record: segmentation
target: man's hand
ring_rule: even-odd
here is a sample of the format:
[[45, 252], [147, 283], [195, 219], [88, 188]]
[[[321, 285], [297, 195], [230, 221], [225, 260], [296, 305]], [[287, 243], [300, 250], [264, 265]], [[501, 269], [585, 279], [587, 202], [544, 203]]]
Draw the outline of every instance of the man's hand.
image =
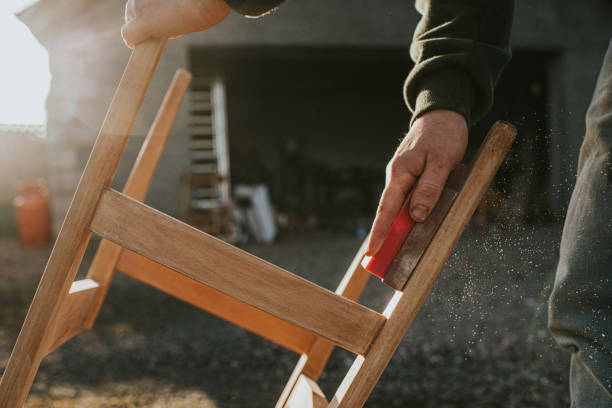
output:
[[386, 169], [386, 186], [382, 194], [373, 226], [366, 255], [373, 255], [380, 249], [392, 222], [405, 200], [408, 193], [416, 181], [416, 186], [409, 205], [411, 218], [418, 222], [423, 222], [436, 204], [444, 187], [449, 174], [463, 157], [467, 146], [468, 130], [465, 118], [458, 113], [448, 110], [434, 110], [424, 114], [417, 119], [389, 162]]
[[153, 37], [162, 38], [175, 38], [181, 35], [205, 30], [223, 21], [230, 14], [230, 7], [222, 0], [127, 0], [125, 12], [125, 23], [120, 31], [127, 47], [133, 48], [137, 44]]

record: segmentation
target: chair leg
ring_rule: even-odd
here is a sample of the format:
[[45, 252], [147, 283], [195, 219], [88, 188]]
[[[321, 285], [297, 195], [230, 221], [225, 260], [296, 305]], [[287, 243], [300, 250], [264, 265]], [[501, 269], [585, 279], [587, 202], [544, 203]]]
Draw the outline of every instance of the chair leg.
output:
[[324, 395], [315, 381], [302, 374], [300, 375], [292, 392], [287, 401], [286, 408], [327, 408], [328, 403]]
[[[281, 408], [286, 407], [288, 399], [302, 374], [313, 380], [318, 380], [322, 371], [326, 364], [334, 348], [333, 344], [324, 339], [317, 337], [311, 346], [309, 351], [301, 356], [276, 404], [276, 408]], [[337, 289], [336, 293], [356, 301], [358, 300], [366, 285], [371, 275], [360, 265], [367, 247], [368, 237], [363, 242], [352, 261]]]
[[[158, 111], [154, 121], [144, 141], [136, 161], [133, 166], [123, 191], [125, 195], [140, 201], [144, 200], [173, 124], [191, 80], [191, 74], [184, 70], [178, 69]], [[90, 312], [85, 322], [85, 327], [89, 329], [93, 326], [113, 277], [115, 268], [121, 252], [121, 247], [107, 240], [102, 240], [90, 267], [87, 277], [96, 281], [100, 286], [99, 290]]]
[[106, 187], [110, 184], [119, 162], [122, 152], [132, 128], [165, 44], [165, 40], [151, 40], [142, 44], [135, 49], [125, 70], [82, 176], [52, 252], [0, 383], [0, 406], [4, 408], [19, 408], [25, 401], [45, 350], [45, 338], [75, 277], [90, 236], [89, 225], [95, 213], [99, 199]]
[[394, 353], [400, 342], [430, 290], [468, 222], [474, 212], [515, 138], [516, 130], [512, 125], [497, 121], [491, 129], [477, 154], [464, 185], [448, 213], [407, 283], [403, 292], [397, 292], [388, 304], [384, 313], [388, 320], [384, 325], [365, 356], [357, 356], [329, 405], [330, 408], [357, 408], [363, 406]]

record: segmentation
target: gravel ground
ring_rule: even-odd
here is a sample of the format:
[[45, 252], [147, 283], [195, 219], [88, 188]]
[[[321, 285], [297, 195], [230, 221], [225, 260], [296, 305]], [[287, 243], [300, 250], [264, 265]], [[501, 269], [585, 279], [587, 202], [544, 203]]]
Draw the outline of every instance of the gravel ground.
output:
[[[554, 344], [546, 328], [546, 301], [552, 281], [561, 227], [554, 225], [536, 228], [521, 226], [512, 231], [466, 232], [366, 405], [372, 407], [568, 407], [568, 354]], [[42, 364], [26, 406], [35, 407], [272, 407], [299, 356], [294, 354], [127, 277], [118, 274], [113, 283], [95, 328], [78, 336], [47, 357]], [[360, 242], [352, 236], [315, 233], [283, 238], [273, 246], [245, 245], [244, 249], [326, 287], [335, 288]], [[22, 250], [14, 240], [0, 239], [0, 371], [4, 368], [50, 249]], [[319, 383], [326, 395], [330, 398], [354, 358], [350, 353], [337, 349]], [[372, 278], [361, 302], [380, 311], [392, 292]]]

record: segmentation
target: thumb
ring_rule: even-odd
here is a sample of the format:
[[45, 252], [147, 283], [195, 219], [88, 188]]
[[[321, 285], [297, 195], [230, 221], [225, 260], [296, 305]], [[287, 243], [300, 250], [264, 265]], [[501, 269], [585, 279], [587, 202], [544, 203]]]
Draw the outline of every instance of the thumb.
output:
[[138, 44], [146, 40], [151, 37], [150, 33], [146, 29], [147, 25], [143, 22], [142, 18], [133, 18], [122, 26], [121, 30], [121, 34], [125, 44], [132, 49]]
[[435, 206], [439, 198], [444, 187], [450, 171], [443, 165], [432, 163], [428, 163], [425, 168], [417, 183], [412, 196], [410, 204], [410, 214], [413, 220], [417, 222], [423, 222], [429, 215], [431, 211]]

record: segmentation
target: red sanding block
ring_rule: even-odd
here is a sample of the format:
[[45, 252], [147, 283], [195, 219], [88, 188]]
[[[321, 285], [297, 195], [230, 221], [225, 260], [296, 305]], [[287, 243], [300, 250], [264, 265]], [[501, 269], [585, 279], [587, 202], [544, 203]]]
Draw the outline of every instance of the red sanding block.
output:
[[409, 202], [412, 194], [409, 194], [399, 212], [393, 220], [389, 231], [381, 247], [377, 253], [372, 256], [365, 256], [362, 262], [362, 266], [371, 273], [383, 279], [390, 265], [415, 224], [409, 214]]

